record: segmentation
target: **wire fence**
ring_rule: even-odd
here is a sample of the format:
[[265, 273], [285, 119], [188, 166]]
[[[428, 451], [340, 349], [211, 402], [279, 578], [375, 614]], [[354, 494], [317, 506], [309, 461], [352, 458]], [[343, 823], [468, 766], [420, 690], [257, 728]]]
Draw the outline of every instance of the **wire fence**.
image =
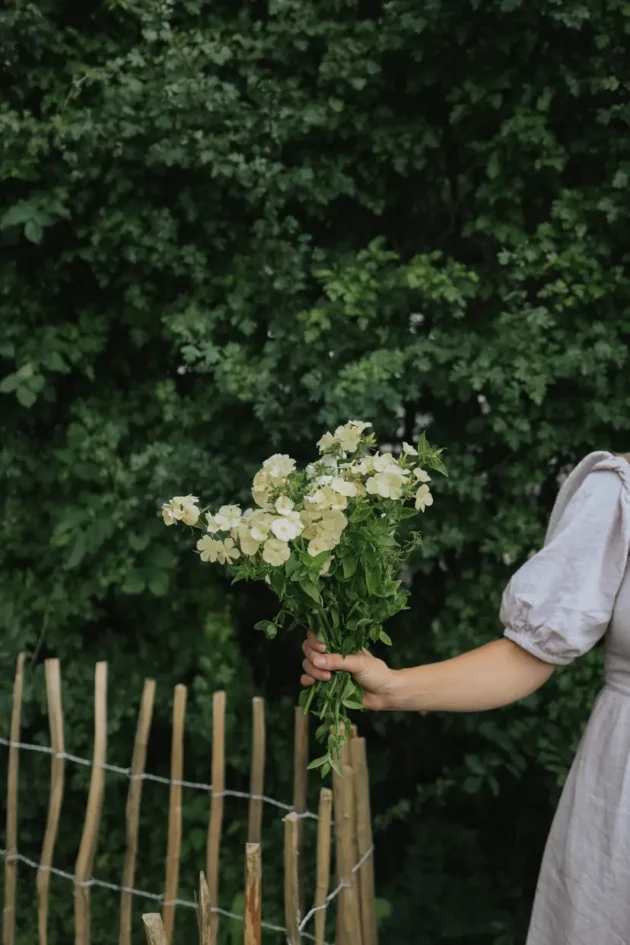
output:
[[[377, 945], [374, 890], [373, 852], [365, 742], [356, 736], [348, 740], [342, 761], [343, 777], [333, 776], [333, 790], [320, 789], [318, 814], [307, 809], [308, 747], [307, 719], [298, 708], [295, 713], [293, 804], [284, 803], [264, 793], [265, 740], [264, 701], [255, 697], [252, 706], [252, 743], [250, 791], [233, 790], [225, 787], [225, 692], [213, 694], [212, 777], [208, 783], [183, 779], [183, 741], [186, 688], [175, 687], [170, 778], [144, 771], [155, 693], [154, 681], [145, 680], [131, 765], [126, 768], [106, 761], [107, 724], [106, 663], [97, 664], [95, 676], [95, 716], [94, 755], [90, 760], [65, 751], [60, 669], [58, 660], [46, 660], [46, 680], [51, 746], [20, 741], [24, 659], [20, 656], [15, 679], [10, 738], [0, 736], [0, 745], [8, 749], [6, 845], [0, 852], [5, 864], [3, 944], [15, 945], [16, 888], [18, 863], [37, 872], [39, 945], [47, 945], [50, 876], [59, 876], [75, 886], [75, 945], [90, 945], [90, 890], [97, 887], [121, 894], [118, 945], [131, 945], [133, 899], [143, 899], [160, 908], [161, 916], [144, 916], [158, 921], [164, 938], [152, 938], [147, 927], [148, 940], [171, 945], [177, 908], [200, 910], [200, 902], [179, 897], [179, 874], [182, 834], [182, 789], [207, 793], [210, 807], [206, 853], [206, 874], [201, 873], [200, 894], [205, 894], [210, 922], [202, 945], [217, 945], [219, 917], [245, 923], [245, 941], [259, 945], [262, 929], [282, 935], [289, 945], [308, 939], [319, 945], [328, 945], [324, 936], [329, 907], [336, 901], [336, 945]], [[256, 899], [246, 894], [243, 915], [219, 906], [219, 862], [223, 817], [223, 801], [227, 796], [249, 801], [246, 883], [250, 883], [249, 867], [250, 855], [258, 862], [258, 880], [254, 874], [247, 892], [260, 894], [260, 848], [263, 805], [269, 805], [285, 814], [285, 927], [262, 921], [260, 911], [250, 906]], [[165, 888], [160, 894], [138, 888], [135, 881], [142, 786], [145, 781], [160, 783], [169, 787], [169, 808]], [[51, 758], [50, 798], [46, 828], [39, 863], [18, 849], [19, 752], [39, 752]], [[107, 772], [129, 779], [126, 813], [126, 846], [121, 883], [111, 883], [92, 875]], [[53, 866], [53, 853], [58, 832], [66, 762], [92, 769], [85, 818], [74, 873]], [[301, 865], [303, 842], [301, 822], [309, 819], [317, 823], [316, 886], [311, 908], [304, 910], [306, 895]], [[331, 891], [331, 855], [334, 851], [336, 883]], [[306, 930], [314, 922], [313, 932]]]

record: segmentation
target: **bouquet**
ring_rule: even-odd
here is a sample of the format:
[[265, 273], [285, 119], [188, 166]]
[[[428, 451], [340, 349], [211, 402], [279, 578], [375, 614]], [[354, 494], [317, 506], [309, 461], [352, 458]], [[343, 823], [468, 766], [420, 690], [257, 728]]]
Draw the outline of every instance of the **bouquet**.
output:
[[[313, 631], [332, 653], [354, 654], [378, 642], [392, 643], [382, 624], [406, 606], [408, 594], [400, 579], [401, 567], [421, 539], [420, 533], [399, 526], [433, 504], [428, 468], [446, 474], [439, 450], [431, 448], [423, 434], [416, 448], [404, 442], [400, 456], [374, 450], [375, 438], [367, 422], [351, 421], [322, 436], [317, 445], [320, 457], [301, 471], [290, 456], [277, 453], [266, 460], [253, 479], [252, 496], [256, 507], [243, 510], [237, 505], [224, 505], [215, 512], [200, 509], [195, 495], [177, 496], [161, 508], [165, 524], [199, 527], [204, 532], [195, 545], [202, 561], [229, 566], [235, 580], [265, 580], [282, 604], [276, 618], [256, 624], [271, 639], [284, 627]], [[303, 692], [300, 701], [305, 712], [313, 711], [321, 721], [316, 736], [327, 748], [309, 767], [320, 767], [323, 775], [339, 770], [338, 763], [349, 726], [348, 710], [362, 710], [362, 692], [349, 673], [337, 672], [328, 682], [318, 682]]]

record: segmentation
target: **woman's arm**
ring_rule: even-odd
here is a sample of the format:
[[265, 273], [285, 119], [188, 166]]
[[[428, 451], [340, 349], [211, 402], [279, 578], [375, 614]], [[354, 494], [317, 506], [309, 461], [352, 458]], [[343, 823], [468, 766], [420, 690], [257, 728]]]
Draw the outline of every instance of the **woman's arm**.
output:
[[344, 670], [351, 673], [364, 690], [365, 707], [376, 710], [401, 710], [425, 712], [445, 711], [456, 712], [482, 711], [500, 707], [524, 698], [540, 688], [551, 676], [555, 667], [535, 657], [508, 639], [502, 638], [448, 660], [401, 670], [392, 670], [382, 661], [367, 653], [346, 657], [325, 653], [325, 647], [310, 634], [303, 646], [305, 655], [302, 685], [311, 685], [317, 680], [329, 679], [333, 671]]

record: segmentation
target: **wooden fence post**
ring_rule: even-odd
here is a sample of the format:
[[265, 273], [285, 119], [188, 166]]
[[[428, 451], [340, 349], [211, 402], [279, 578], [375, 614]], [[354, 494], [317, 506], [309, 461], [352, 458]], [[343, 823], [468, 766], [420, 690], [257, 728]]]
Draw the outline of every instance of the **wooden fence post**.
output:
[[245, 897], [244, 934], [244, 945], [261, 945], [261, 913], [262, 909], [261, 900], [261, 848], [259, 843], [247, 843], [246, 848], [246, 874]]
[[326, 916], [326, 902], [329, 891], [330, 879], [331, 838], [332, 803], [333, 795], [330, 789], [322, 788], [320, 792], [319, 811], [317, 835], [316, 870], [316, 885], [314, 905], [318, 910], [314, 916], [315, 945], [324, 945]]
[[263, 805], [262, 796], [264, 792], [265, 746], [265, 706], [264, 699], [255, 696], [252, 702], [252, 753], [251, 764], [250, 793], [248, 827], [248, 844], [261, 844], [261, 834]]
[[[210, 816], [208, 832], [206, 877], [208, 884], [210, 906], [214, 911], [218, 906], [218, 887], [221, 837], [224, 801], [225, 779], [225, 714], [226, 696], [225, 692], [215, 692], [213, 698], [213, 731], [212, 754], [212, 790]], [[217, 912], [212, 912], [211, 935], [210, 945], [217, 945], [219, 918]]]
[[19, 769], [19, 751], [17, 744], [20, 740], [24, 669], [24, 654], [19, 654], [14, 681], [10, 737], [7, 789], [5, 877], [3, 922], [3, 945], [14, 945], [15, 935], [15, 913], [17, 878], [18, 832], [18, 791]]
[[177, 893], [178, 889], [181, 846], [182, 818], [181, 802], [182, 798], [182, 786], [179, 782], [183, 781], [184, 745], [184, 723], [186, 706], [187, 690], [184, 685], [177, 685], [174, 691], [170, 787], [166, 874], [164, 901], [162, 916], [166, 935], [167, 945], [171, 945], [173, 934]]
[[[365, 738], [357, 738], [352, 741], [351, 748], [353, 764], [356, 819], [356, 835], [359, 861], [363, 858], [373, 846], [371, 819], [369, 778], [367, 764]], [[360, 893], [361, 922], [363, 938], [363, 945], [377, 945], [378, 939], [375, 904], [374, 867], [374, 857], [373, 852], [365, 861], [358, 872], [358, 881]]]
[[64, 752], [64, 725], [61, 692], [60, 663], [58, 659], [47, 659], [45, 663], [45, 678], [52, 754], [51, 759], [51, 776], [47, 820], [40, 861], [40, 869], [37, 876], [38, 904], [38, 923], [39, 945], [47, 945], [47, 931], [49, 890], [52, 864], [63, 798], [65, 765]]
[[120, 912], [119, 945], [131, 945], [132, 915], [132, 894], [129, 890], [134, 886], [143, 780], [146, 762], [147, 746], [153, 711], [155, 692], [155, 681], [147, 679], [144, 683], [132, 757], [130, 782], [126, 807], [126, 847], [122, 878], [123, 890], [121, 894]]
[[301, 945], [298, 869], [298, 831], [299, 817], [294, 811], [285, 816], [284, 878], [285, 922], [288, 945]]
[[[293, 805], [294, 809], [299, 815], [303, 815], [306, 810], [308, 775], [308, 747], [309, 731], [308, 716], [301, 707], [297, 706], [294, 711], [294, 778]], [[301, 862], [301, 854], [303, 843], [303, 822], [301, 818], [298, 822], [298, 876], [300, 891], [300, 905], [301, 913], [304, 914], [305, 906], [305, 893], [303, 872]]]
[[167, 939], [162, 918], [159, 913], [154, 913], [150, 914], [146, 914], [142, 916], [148, 945], [167, 945]]
[[90, 883], [98, 839], [102, 810], [105, 785], [105, 768], [107, 749], [107, 662], [98, 662], [95, 669], [94, 722], [94, 742], [93, 763], [84, 824], [75, 869], [75, 945], [90, 945]]
[[342, 767], [342, 778], [335, 774], [333, 778], [335, 829], [339, 882], [344, 884], [338, 898], [338, 942], [342, 945], [361, 945], [361, 935], [360, 914], [356, 879], [352, 871], [354, 864], [354, 840], [352, 832], [354, 805], [353, 772], [351, 767], [347, 764]]
[[205, 875], [201, 871], [199, 879], [199, 901], [197, 910], [198, 914], [199, 938], [200, 945], [210, 945], [213, 932], [213, 917], [211, 907], [208, 887]]

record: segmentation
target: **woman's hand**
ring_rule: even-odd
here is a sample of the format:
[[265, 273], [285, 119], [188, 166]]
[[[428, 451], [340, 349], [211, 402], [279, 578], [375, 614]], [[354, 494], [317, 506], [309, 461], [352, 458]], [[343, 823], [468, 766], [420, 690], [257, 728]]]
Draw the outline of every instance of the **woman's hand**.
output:
[[325, 645], [318, 640], [314, 634], [310, 633], [303, 644], [304, 659], [302, 664], [304, 672], [300, 679], [303, 686], [311, 686], [317, 681], [328, 681], [331, 677], [332, 672], [339, 670], [349, 672], [364, 691], [363, 703], [366, 708], [373, 710], [395, 709], [394, 697], [396, 673], [383, 662], [366, 651], [345, 657], [335, 654], [327, 654]]

